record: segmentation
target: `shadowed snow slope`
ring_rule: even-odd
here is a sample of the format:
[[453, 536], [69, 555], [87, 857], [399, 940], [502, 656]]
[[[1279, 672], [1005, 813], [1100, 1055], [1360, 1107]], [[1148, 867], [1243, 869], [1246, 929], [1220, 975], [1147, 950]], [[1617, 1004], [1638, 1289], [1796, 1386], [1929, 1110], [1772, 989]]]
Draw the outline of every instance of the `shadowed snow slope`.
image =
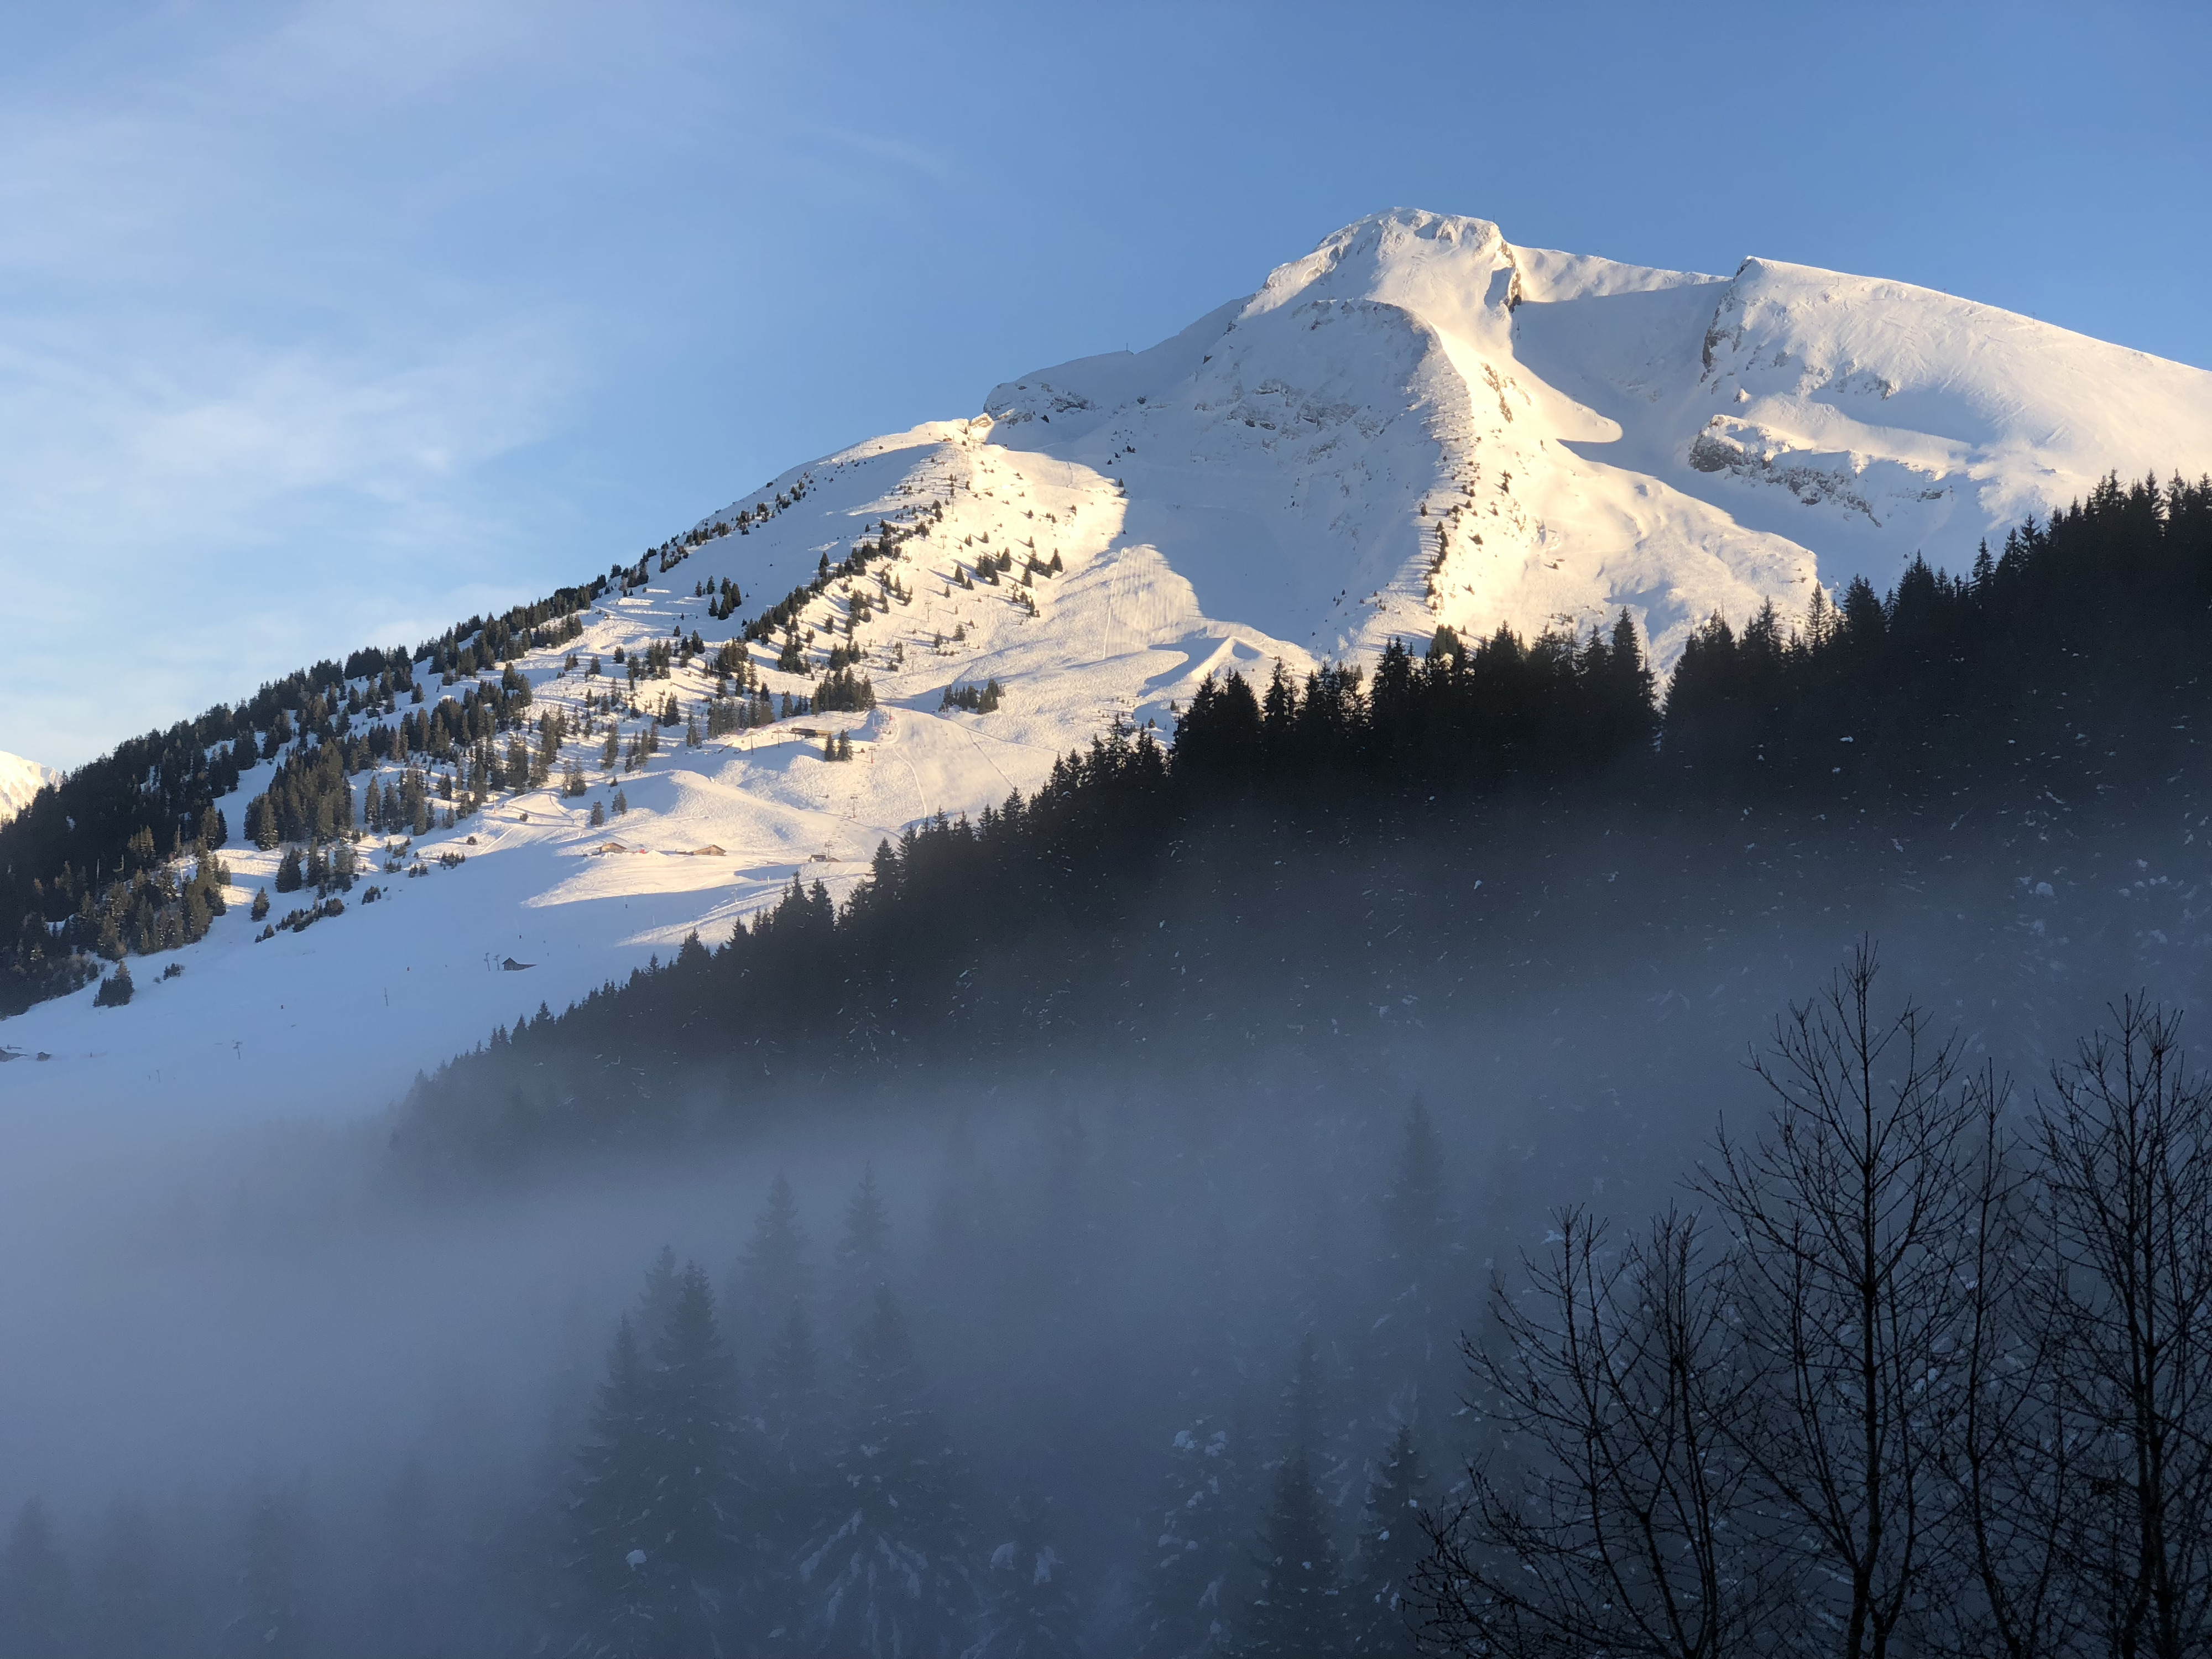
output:
[[[1041, 782], [1054, 757], [1120, 717], [1165, 728], [1206, 672], [1371, 656], [1391, 636], [1595, 625], [1627, 607], [1669, 665], [1689, 628], [1716, 610], [1740, 620], [1766, 599], [1796, 616], [1813, 589], [1861, 573], [1886, 586], [1917, 550], [1956, 569], [2021, 516], [2063, 505], [2107, 471], [2197, 474], [2212, 466], [2212, 375], [1922, 289], [1753, 259], [1724, 279], [1514, 246], [1483, 221], [1397, 210], [1358, 222], [1159, 346], [1064, 363], [994, 387], [981, 416], [872, 440], [786, 474], [702, 524], [760, 517], [585, 612], [580, 639], [520, 659], [540, 712], [565, 708], [588, 796], [526, 792], [415, 847], [467, 855], [416, 878], [381, 877], [382, 899], [258, 944], [240, 906], [274, 878], [276, 854], [231, 848], [235, 906], [164, 981], [149, 958], [128, 1008], [94, 1009], [89, 989], [0, 1027], [8, 1050], [54, 1059], [5, 1068], [15, 1101], [357, 1109], [390, 1099], [412, 1074], [544, 1000], [556, 1007], [699, 930], [711, 940], [800, 874], [848, 886], [878, 841], [927, 814], [966, 812]], [[806, 603], [810, 666], [849, 637], [879, 701], [872, 713], [817, 714], [687, 748], [679, 723], [639, 771], [606, 771], [582, 699], [611, 685], [582, 666], [612, 656], [697, 629], [710, 647], [888, 525], [904, 529], [895, 551]], [[635, 688], [636, 709], [696, 711], [715, 684], [705, 659]], [[945, 709], [943, 692], [996, 678], [1005, 692], [994, 714]], [[777, 672], [773, 643], [750, 656], [774, 692], [805, 693], [810, 676]], [[730, 580], [744, 595], [735, 617], [716, 621], [697, 592]], [[270, 775], [264, 763], [223, 805], [234, 830]], [[631, 810], [595, 829], [587, 815], [621, 787]], [[825, 735], [849, 735], [851, 762], [823, 758]]]

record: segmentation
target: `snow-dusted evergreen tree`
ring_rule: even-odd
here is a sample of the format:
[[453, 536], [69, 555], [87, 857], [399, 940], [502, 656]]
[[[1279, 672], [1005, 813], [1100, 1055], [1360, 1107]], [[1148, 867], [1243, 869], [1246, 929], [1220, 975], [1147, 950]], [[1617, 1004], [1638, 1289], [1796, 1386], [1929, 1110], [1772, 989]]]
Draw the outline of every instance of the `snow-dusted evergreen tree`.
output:
[[618, 1324], [572, 1494], [572, 1567], [581, 1590], [578, 1635], [585, 1651], [624, 1656], [711, 1652], [757, 1573], [761, 1542], [756, 1477], [740, 1438], [732, 1369], [723, 1347], [707, 1275], [696, 1263], [673, 1272], [665, 1252], [649, 1274], [641, 1317], [665, 1305], [649, 1356], [641, 1350], [629, 1317]]
[[1291, 1370], [1282, 1389], [1282, 1429], [1279, 1463], [1300, 1455], [1309, 1456], [1322, 1434], [1322, 1385], [1319, 1352], [1310, 1334], [1301, 1336], [1294, 1352]]
[[818, 1356], [811, 1321], [803, 1304], [794, 1302], [789, 1308], [770, 1347], [758, 1368], [755, 1416], [763, 1437], [762, 1455], [772, 1467], [794, 1465], [810, 1459], [819, 1451], [822, 1412]]
[[606, 1377], [598, 1390], [588, 1438], [578, 1455], [578, 1474], [570, 1498], [571, 1542], [570, 1566], [580, 1587], [577, 1624], [581, 1652], [597, 1655], [647, 1654], [653, 1632], [653, 1577], [644, 1570], [659, 1540], [655, 1530], [653, 1431], [646, 1364], [628, 1316], [620, 1321], [610, 1349]]
[[659, 1541], [649, 1549], [644, 1571], [655, 1585], [660, 1650], [687, 1654], [713, 1652], [717, 1632], [734, 1609], [757, 1555], [754, 1471], [747, 1467], [738, 1425], [733, 1373], [715, 1319], [713, 1293], [705, 1270], [691, 1262], [678, 1276], [672, 1306], [654, 1346], [645, 1389], [654, 1498], [649, 1530]]
[[225, 1652], [269, 1656], [269, 1659], [311, 1659], [316, 1651], [308, 1607], [301, 1515], [296, 1499], [267, 1493], [255, 1502], [246, 1517], [242, 1564], [235, 1583], [233, 1611], [222, 1632]]
[[1425, 1492], [1416, 1437], [1411, 1424], [1400, 1423], [1372, 1472], [1354, 1558], [1347, 1575], [1347, 1611], [1355, 1655], [1413, 1659], [1419, 1651], [1407, 1609], [1407, 1588], [1414, 1568], [1427, 1553], [1427, 1538], [1420, 1523]]
[[741, 1252], [729, 1307], [732, 1347], [744, 1353], [763, 1353], [783, 1325], [792, 1306], [805, 1303], [811, 1291], [811, 1272], [806, 1255], [807, 1243], [791, 1185], [780, 1172], [772, 1179], [765, 1207], [756, 1217], [751, 1236]]
[[1311, 1659], [1311, 1656], [1340, 1654], [1346, 1645], [1347, 1619], [1337, 1554], [1330, 1534], [1330, 1517], [1303, 1450], [1297, 1450], [1276, 1470], [1271, 1502], [1261, 1531], [1256, 1562], [1261, 1581], [1249, 1607], [1238, 1653], [1254, 1659]]
[[445, 1565], [445, 1550], [434, 1531], [434, 1507], [428, 1482], [419, 1462], [410, 1460], [385, 1496], [380, 1537], [370, 1581], [367, 1625], [374, 1631], [378, 1650], [391, 1659], [427, 1659], [448, 1649], [459, 1631], [458, 1620], [471, 1599]]
[[1202, 1419], [1176, 1433], [1170, 1449], [1161, 1504], [1150, 1521], [1152, 1553], [1146, 1566], [1138, 1650], [1147, 1659], [1200, 1659], [1233, 1652], [1253, 1578], [1246, 1482], [1238, 1458], [1238, 1437], [1218, 1424]]
[[636, 1339], [641, 1352], [649, 1358], [653, 1354], [672, 1316], [679, 1294], [680, 1273], [673, 1248], [665, 1245], [648, 1270], [635, 1316]]
[[984, 1604], [979, 1635], [963, 1659], [1077, 1659], [1082, 1651], [1079, 1639], [1082, 1614], [1065, 1563], [1054, 1546], [1049, 1504], [1025, 1494], [1010, 1507], [1006, 1539], [994, 1547], [982, 1587]]
[[4, 1559], [0, 1559], [0, 1651], [29, 1659], [58, 1659], [75, 1651], [75, 1605], [68, 1565], [43, 1502], [34, 1496], [23, 1504], [10, 1530]]
[[788, 1541], [817, 1536], [824, 1510], [825, 1418], [812, 1326], [803, 1304], [793, 1303], [758, 1369], [752, 1398], [754, 1422], [758, 1438], [757, 1504], [760, 1530], [766, 1539], [785, 1541], [785, 1548], [768, 1550], [764, 1562], [774, 1570], [763, 1574], [748, 1614], [752, 1628], [777, 1634], [780, 1651], [789, 1647], [781, 1640], [805, 1622], [805, 1606], [794, 1596], [789, 1564]]
[[1291, 1458], [1303, 1456], [1324, 1507], [1333, 1514], [1349, 1511], [1363, 1494], [1358, 1456], [1349, 1425], [1340, 1420], [1332, 1411], [1340, 1390], [1334, 1389], [1321, 1351], [1310, 1334], [1300, 1336], [1281, 1395], [1281, 1431], [1267, 1467], [1275, 1469]]
[[871, 1314], [854, 1344], [848, 1395], [849, 1419], [825, 1485], [825, 1517], [797, 1564], [806, 1627], [814, 1650], [847, 1659], [937, 1659], [959, 1652], [969, 1632], [975, 1607], [956, 1488], [957, 1460], [930, 1406], [903, 1317], [888, 1288], [878, 1286]]
[[890, 1233], [888, 1212], [871, 1166], [866, 1167], [846, 1210], [844, 1229], [834, 1251], [831, 1279], [831, 1336], [839, 1340], [848, 1339], [874, 1316], [877, 1291], [889, 1283], [891, 1270]]
[[184, 1646], [178, 1614], [181, 1587], [163, 1581], [155, 1528], [143, 1508], [119, 1502], [107, 1513], [89, 1552], [82, 1600], [85, 1648], [108, 1659], [164, 1659]]
[[1399, 1157], [1381, 1208], [1385, 1252], [1376, 1275], [1384, 1321], [1376, 1332], [1374, 1347], [1387, 1375], [1377, 1379], [1391, 1390], [1436, 1379], [1434, 1372], [1455, 1364], [1455, 1331], [1445, 1302], [1452, 1222], [1443, 1147], [1425, 1104], [1416, 1096], [1407, 1112]]

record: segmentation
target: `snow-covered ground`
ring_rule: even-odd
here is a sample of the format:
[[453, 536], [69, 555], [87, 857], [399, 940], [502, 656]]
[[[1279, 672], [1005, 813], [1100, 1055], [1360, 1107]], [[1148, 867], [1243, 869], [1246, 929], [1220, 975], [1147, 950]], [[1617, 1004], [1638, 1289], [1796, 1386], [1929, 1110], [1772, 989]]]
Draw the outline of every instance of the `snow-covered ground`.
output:
[[0, 823], [13, 817], [23, 808], [43, 786], [58, 776], [52, 769], [15, 754], [0, 751]]
[[[849, 886], [879, 840], [930, 814], [969, 812], [1042, 781], [1054, 758], [1119, 719], [1165, 727], [1206, 672], [1369, 657], [1391, 636], [1597, 624], [1626, 605], [1671, 664], [1687, 629], [1717, 609], [1739, 620], [1768, 599], [1795, 616], [1813, 589], [1863, 573], [1886, 586], [1917, 550], [1956, 569], [2025, 514], [2063, 506], [2103, 475], [2212, 469], [2212, 375], [1921, 289], [1753, 259], [1727, 279], [1513, 247], [1488, 222], [1401, 210], [1360, 221], [1160, 346], [1065, 363], [995, 387], [981, 416], [874, 439], [789, 472], [700, 522], [708, 526], [805, 485], [794, 504], [587, 612], [582, 638], [521, 660], [542, 711], [564, 707], [590, 793], [509, 797], [413, 850], [466, 858], [416, 878], [373, 873], [384, 898], [258, 944], [244, 903], [273, 877], [276, 855], [233, 845], [234, 908], [198, 945], [135, 963], [138, 995], [127, 1009], [95, 1010], [89, 989], [5, 1024], [0, 1095], [23, 1105], [140, 1102], [258, 1114], [310, 1106], [345, 1112], [391, 1100], [414, 1073], [544, 1002], [555, 1008], [699, 931], [711, 941], [799, 876]], [[817, 714], [687, 749], [678, 726], [641, 772], [606, 771], [583, 699], [626, 683], [611, 654], [697, 630], [712, 647], [886, 522], [928, 528], [809, 605], [817, 661], [861, 593], [876, 607], [854, 635], [880, 703], [870, 714]], [[637, 695], [696, 708], [715, 684], [705, 659]], [[945, 689], [995, 678], [1006, 695], [993, 714], [941, 711]], [[718, 623], [695, 591], [729, 578], [744, 590], [737, 617]], [[234, 832], [270, 773], [264, 763], [223, 804]], [[772, 643], [751, 659], [772, 690], [803, 693], [810, 682], [775, 670]], [[1012, 550], [1017, 568], [992, 585], [975, 577], [981, 556]], [[587, 815], [620, 787], [631, 810], [593, 829]], [[851, 763], [823, 759], [824, 736], [851, 737]], [[1030, 554], [1062, 572], [1020, 581]]]

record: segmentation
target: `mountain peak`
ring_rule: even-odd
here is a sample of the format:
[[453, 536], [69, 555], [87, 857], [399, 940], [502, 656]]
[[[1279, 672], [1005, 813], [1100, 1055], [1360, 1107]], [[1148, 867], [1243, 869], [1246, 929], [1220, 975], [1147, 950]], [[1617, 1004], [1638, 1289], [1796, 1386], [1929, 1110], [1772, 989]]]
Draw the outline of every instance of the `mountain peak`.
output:
[[1515, 252], [1495, 223], [1486, 220], [1401, 208], [1367, 216], [1344, 227], [1323, 240], [1311, 253], [1275, 269], [1248, 303], [1240, 321], [1295, 303], [1321, 301], [1363, 301], [1398, 306], [1425, 319], [1468, 328], [1479, 309], [1508, 309], [1514, 301]]

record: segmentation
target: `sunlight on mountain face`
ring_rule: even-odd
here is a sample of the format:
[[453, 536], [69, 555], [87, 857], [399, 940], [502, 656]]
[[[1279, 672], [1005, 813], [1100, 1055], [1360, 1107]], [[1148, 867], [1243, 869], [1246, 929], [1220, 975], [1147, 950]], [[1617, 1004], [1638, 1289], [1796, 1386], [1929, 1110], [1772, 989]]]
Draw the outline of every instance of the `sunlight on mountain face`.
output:
[[[129, 1098], [158, 1064], [166, 1099], [258, 1109], [289, 1067], [344, 1051], [327, 1103], [340, 1111], [389, 1100], [415, 1073], [542, 1000], [556, 1007], [698, 931], [715, 938], [802, 874], [843, 891], [882, 839], [927, 816], [974, 811], [1044, 780], [1054, 758], [1119, 720], [1168, 732], [1206, 673], [1371, 660], [1389, 640], [1607, 627], [1625, 609], [1665, 670], [1706, 616], [1801, 615], [1814, 589], [1862, 573], [1887, 586], [1916, 551], [1956, 569], [2016, 520], [2081, 496], [2101, 474], [2196, 468], [2212, 453], [2212, 375], [1925, 289], [1753, 259], [1724, 279], [1515, 246], [1488, 222], [1401, 210], [1359, 221], [1159, 346], [1060, 364], [993, 389], [979, 418], [930, 423], [793, 468], [640, 561], [622, 560], [568, 638], [512, 654], [533, 722], [562, 720], [537, 786], [501, 789], [482, 816], [415, 836], [377, 903], [258, 941], [246, 909], [278, 877], [279, 854], [240, 844], [247, 805], [275, 775], [258, 757], [223, 798], [232, 905], [118, 1031], [76, 995], [10, 1025], [10, 1046], [68, 1057], [23, 1084], [28, 1098]], [[816, 700], [806, 718], [708, 732], [732, 668], [780, 714], [784, 698]], [[831, 655], [869, 684], [871, 708], [831, 708], [816, 694]], [[748, 644], [740, 628], [788, 597], [801, 644], [787, 657], [781, 623]], [[428, 712], [404, 702], [350, 714], [355, 741]], [[374, 1042], [337, 1036], [365, 1005], [395, 1012]], [[702, 645], [631, 678], [626, 665], [697, 635]], [[465, 691], [473, 676], [423, 672], [434, 700]], [[950, 702], [994, 681], [1002, 690], [988, 714]], [[355, 794], [392, 786], [406, 768], [385, 758]], [[496, 965], [530, 962], [526, 985]]]

